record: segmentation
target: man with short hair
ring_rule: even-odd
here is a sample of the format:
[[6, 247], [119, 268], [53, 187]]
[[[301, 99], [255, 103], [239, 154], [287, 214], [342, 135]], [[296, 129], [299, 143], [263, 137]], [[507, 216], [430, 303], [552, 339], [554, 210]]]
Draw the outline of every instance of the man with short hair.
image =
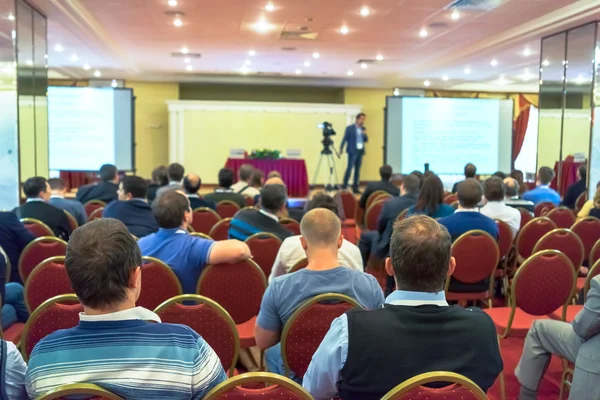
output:
[[206, 207], [215, 210], [216, 208], [215, 204], [207, 201], [198, 194], [201, 186], [201, 181], [200, 177], [196, 174], [188, 174], [183, 181], [183, 189], [190, 202], [192, 210], [202, 207]]
[[354, 169], [354, 175], [353, 192], [356, 194], [360, 193], [359, 188], [360, 169], [362, 164], [362, 159], [365, 153], [365, 143], [368, 142], [368, 137], [364, 131], [364, 123], [366, 119], [366, 114], [361, 112], [356, 116], [355, 123], [347, 127], [342, 141], [340, 145], [339, 153], [342, 154], [345, 146], [347, 143], [346, 151], [348, 155], [348, 165], [344, 177], [342, 189], [347, 189], [352, 170]]
[[522, 199], [532, 201], [536, 205], [543, 202], [550, 202], [557, 206], [560, 204], [560, 194], [549, 187], [550, 184], [555, 176], [554, 170], [546, 166], [539, 168], [537, 179], [537, 187], [523, 194]]
[[236, 203], [240, 208], [244, 208], [246, 205], [246, 200], [244, 196], [233, 191], [231, 187], [233, 185], [234, 175], [233, 170], [226, 168], [220, 170], [218, 175], [219, 187], [215, 189], [214, 193], [211, 193], [204, 196], [205, 200], [217, 204], [221, 201], [227, 200]]
[[261, 193], [258, 189], [252, 186], [253, 181], [254, 167], [249, 164], [243, 164], [238, 171], [238, 181], [230, 187], [236, 193], [252, 198]]
[[116, 166], [109, 164], [105, 164], [100, 167], [99, 173], [100, 181], [95, 183], [79, 187], [76, 194], [76, 200], [84, 204], [91, 200], [99, 200], [108, 203], [119, 198], [117, 193], [119, 180], [118, 173]]
[[508, 206], [504, 203], [505, 195], [505, 186], [501, 178], [497, 177], [488, 178], [484, 183], [484, 196], [486, 200], [485, 206], [480, 209], [481, 214], [485, 215], [492, 219], [502, 221], [508, 224], [511, 229], [513, 240], [520, 228], [521, 219], [521, 215], [519, 211], [512, 207]]
[[155, 398], [184, 399], [200, 399], [215, 386], [227, 379], [219, 358], [210, 346], [188, 326], [163, 323], [153, 311], [134, 306], [140, 295], [142, 276], [142, 258], [135, 240], [121, 222], [110, 218], [102, 218], [84, 225], [76, 230], [68, 244], [65, 265], [71, 284], [84, 309], [79, 317], [80, 321], [76, 327], [55, 332], [42, 339], [34, 348], [30, 358], [26, 381], [29, 398], [37, 398], [63, 385], [89, 383], [98, 385], [123, 398], [134, 400]]
[[390, 255], [385, 264], [386, 273], [394, 276], [398, 289], [385, 299], [386, 306], [369, 311], [353, 310], [335, 319], [313, 358], [303, 379], [303, 385], [316, 400], [323, 400], [338, 396], [344, 399], [379, 400], [399, 383], [422, 373], [441, 370], [465, 375], [485, 391], [490, 388], [503, 368], [494, 324], [491, 318], [478, 308], [466, 309], [457, 305], [449, 306], [445, 298], [444, 285], [447, 277], [453, 273], [456, 263], [451, 254], [451, 237], [446, 229], [428, 216], [417, 215], [396, 223], [392, 234]]
[[156, 192], [157, 197], [163, 193], [169, 190], [180, 190], [183, 177], [185, 172], [184, 168], [181, 164], [177, 163], [171, 163], [167, 168], [167, 175], [169, 182], [166, 186], [160, 187]]
[[[393, 174], [392, 167], [388, 165], [383, 165], [379, 170], [381, 180], [377, 182], [372, 182], [368, 183], [359, 201], [359, 206], [364, 209], [366, 208], [366, 204], [368, 199], [374, 192], [379, 191], [383, 191], [388, 193], [394, 196], [400, 196], [400, 189], [395, 185], [391, 182], [392, 174]], [[345, 216], [349, 218], [353, 218], [355, 216]]]
[[[5, 252], [8, 258], [7, 262], [10, 262], [11, 270], [11, 281], [22, 284], [19, 272], [18, 263], [22, 252], [31, 241], [35, 240], [35, 236], [28, 230], [24, 226], [16, 215], [11, 212], [0, 211], [0, 246]], [[3, 303], [6, 303], [6, 296], [1, 293], [2, 286], [0, 286], [0, 295], [2, 296]], [[3, 276], [2, 280], [5, 281], [3, 270], [0, 267], [0, 275]]]
[[[464, 169], [464, 173], [465, 179], [474, 178], [476, 177], [477, 169], [475, 165], [471, 163], [469, 163], [465, 165]], [[463, 181], [459, 181], [454, 184], [452, 191], [452, 193], [457, 193], [459, 184]]]
[[577, 170], [577, 181], [568, 187], [565, 195], [561, 204], [561, 205], [572, 209], [576, 209], [576, 202], [579, 196], [586, 191], [587, 187], [586, 176], [587, 178], [587, 164], [584, 163], [579, 166]]
[[78, 201], [69, 199], [65, 199], [66, 187], [64, 181], [58, 178], [47, 179], [51, 189], [51, 195], [48, 203], [54, 206], [70, 213], [74, 217], [80, 227], [87, 222], [87, 214], [82, 204]]
[[144, 179], [138, 176], [127, 176], [119, 183], [118, 201], [114, 201], [108, 204], [103, 211], [103, 218], [114, 218], [124, 223], [131, 233], [138, 238], [141, 238], [158, 231], [159, 227], [153, 215], [152, 210], [147, 201], [147, 196], [148, 184]]
[[532, 213], [534, 212], [534, 205], [532, 201], [524, 200], [519, 198], [519, 192], [520, 188], [517, 180], [511, 177], [507, 177], [509, 178], [504, 179], [505, 189], [506, 190], [505, 203], [508, 206], [515, 208], [523, 208]]
[[342, 246], [341, 223], [339, 217], [331, 211], [323, 208], [317, 208], [307, 212], [301, 222], [301, 244], [308, 259], [308, 267], [291, 274], [287, 274], [274, 279], [264, 294], [256, 324], [255, 335], [257, 347], [266, 350], [267, 367], [270, 372], [283, 373], [279, 342], [282, 329], [295, 310], [305, 301], [315, 296], [326, 293], [336, 293], [349, 296], [368, 309], [376, 309], [384, 303], [383, 294], [377, 281], [372, 275], [340, 266], [338, 259], [338, 250]]
[[50, 187], [46, 179], [42, 177], [34, 177], [27, 179], [23, 186], [23, 191], [27, 199], [25, 203], [13, 210], [19, 219], [26, 218], [31, 218], [36, 219], [44, 223], [53, 231], [54, 235], [67, 241], [72, 231], [68, 218], [63, 210], [47, 203], [50, 198]]

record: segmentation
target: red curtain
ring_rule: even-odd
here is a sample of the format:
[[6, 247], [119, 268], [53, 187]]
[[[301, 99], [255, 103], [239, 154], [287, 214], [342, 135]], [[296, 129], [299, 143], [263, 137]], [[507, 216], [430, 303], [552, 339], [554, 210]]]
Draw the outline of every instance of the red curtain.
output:
[[531, 103], [527, 101], [523, 95], [519, 95], [519, 115], [513, 123], [513, 146], [512, 159], [514, 163], [520, 152], [524, 141], [527, 128], [529, 120], [530, 110]]

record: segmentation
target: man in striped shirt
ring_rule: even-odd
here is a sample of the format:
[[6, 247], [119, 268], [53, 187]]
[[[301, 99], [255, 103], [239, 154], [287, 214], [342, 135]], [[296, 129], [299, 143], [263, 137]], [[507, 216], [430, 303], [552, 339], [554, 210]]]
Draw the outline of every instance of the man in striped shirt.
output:
[[227, 378], [216, 353], [200, 336], [187, 326], [162, 323], [156, 314], [135, 304], [140, 295], [141, 281], [141, 254], [136, 242], [122, 223], [114, 219], [105, 218], [96, 220], [77, 229], [68, 243], [65, 265], [73, 288], [84, 307], [79, 324], [74, 328], [58, 331], [42, 339], [35, 347], [30, 358], [26, 379], [27, 393], [32, 398], [36, 398], [60, 386], [75, 383], [90, 383], [98, 385], [126, 399], [201, 399], [212, 388]]

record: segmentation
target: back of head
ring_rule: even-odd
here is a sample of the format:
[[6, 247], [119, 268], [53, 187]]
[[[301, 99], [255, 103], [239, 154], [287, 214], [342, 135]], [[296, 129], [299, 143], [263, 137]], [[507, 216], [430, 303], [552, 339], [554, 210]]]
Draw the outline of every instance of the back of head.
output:
[[384, 165], [380, 167], [379, 172], [382, 181], [389, 181], [392, 175], [393, 171], [392, 172], [392, 167], [388, 165]]
[[442, 203], [444, 199], [444, 189], [443, 184], [439, 177], [433, 174], [424, 181], [420, 191], [419, 197], [415, 206], [415, 210], [425, 212], [426, 211], [431, 215], [435, 214]]
[[287, 190], [285, 186], [280, 184], [268, 184], [262, 189], [260, 197], [261, 207], [266, 210], [274, 214], [282, 210], [286, 204], [287, 200]]
[[459, 203], [461, 207], [466, 208], [475, 208], [480, 202], [482, 198], [483, 194], [483, 190], [481, 185], [475, 178], [469, 178], [459, 183], [458, 188], [457, 194]]
[[278, 171], [274, 170], [270, 172], [269, 172], [266, 179], [277, 178], [281, 179], [282, 177], [280, 173]]
[[52, 178], [47, 181], [50, 186], [51, 190], [61, 191], [65, 190], [66, 186], [64, 182], [61, 178]]
[[420, 183], [419, 189], [422, 187], [424, 182], [425, 178], [423, 173], [417, 170], [410, 172], [410, 175], [414, 175], [415, 176], [419, 179]]
[[432, 218], [422, 215], [416, 215], [395, 223], [390, 244], [390, 257], [399, 290], [426, 292], [438, 292], [443, 290], [450, 262], [452, 241], [450, 235], [445, 227], [439, 224]]
[[126, 176], [122, 182], [123, 190], [124, 194], [130, 193], [133, 198], [137, 198], [146, 199], [148, 192], [148, 185], [146, 181], [142, 178], [138, 176]]
[[466, 178], [473, 178], [476, 176], [476, 172], [477, 170], [475, 165], [471, 163], [468, 163], [464, 168], [464, 174]]
[[418, 177], [413, 174], [410, 174], [403, 177], [403, 187], [406, 194], [414, 194], [418, 192], [419, 191], [420, 183], [421, 183]]
[[523, 173], [521, 170], [513, 170], [509, 176], [516, 180], [520, 183], [523, 182], [524, 178]]
[[156, 198], [152, 203], [152, 208], [153, 214], [160, 228], [167, 229], [172, 229], [180, 227], [184, 221], [186, 212], [190, 212], [190, 203], [184, 193], [178, 190], [168, 190]]
[[496, 177], [497, 177], [503, 180], [504, 179], [508, 176], [503, 172], [502, 171], [498, 171], [496, 172], [491, 176]]
[[337, 202], [330, 196], [325, 193], [321, 192], [314, 195], [311, 200], [307, 203], [306, 210], [309, 211], [316, 209], [321, 208], [329, 210], [337, 215], [339, 211]]
[[199, 176], [195, 174], [189, 174], [184, 178], [183, 183], [183, 188], [186, 194], [196, 194], [199, 190], [201, 186], [201, 180]]
[[168, 166], [167, 172], [168, 178], [171, 181], [179, 182], [183, 179], [184, 173], [184, 168], [181, 164], [177, 163], [173, 163]]
[[33, 177], [26, 180], [23, 186], [23, 192], [27, 198], [36, 198], [40, 196], [40, 192], [46, 192], [47, 188], [47, 180], [43, 177]]
[[512, 178], [513, 177], [509, 177], [503, 180], [503, 182], [505, 186], [505, 195], [508, 197], [513, 197], [518, 196], [519, 192], [519, 184], [516, 179]]
[[219, 186], [225, 188], [229, 188], [233, 185], [234, 175], [233, 171], [230, 169], [226, 168], [222, 168], [219, 172], [218, 177]]
[[506, 193], [505, 187], [504, 183], [502, 179], [498, 177], [491, 177], [484, 182], [484, 195], [487, 200], [491, 202], [502, 201], [504, 200]]
[[578, 172], [580, 179], [585, 181], [587, 177], [587, 165], [585, 164], [583, 164], [578, 167]]
[[262, 187], [264, 178], [264, 174], [262, 171], [258, 169], [254, 169], [252, 176], [251, 185], [256, 188]]
[[596, 208], [600, 208], [600, 187], [598, 187], [593, 198], [594, 207]]
[[316, 208], [307, 212], [303, 217], [300, 225], [301, 235], [307, 243], [309, 247], [316, 248], [331, 248], [337, 251], [338, 243], [341, 233], [341, 223], [338, 216], [330, 210], [323, 208]]
[[249, 164], [243, 164], [238, 171], [239, 176], [239, 180], [242, 181], [247, 182], [252, 176], [252, 174], [254, 170], [253, 166]]
[[109, 164], [106, 164], [102, 165], [99, 171], [99, 175], [101, 180], [105, 182], [114, 181], [117, 177], [117, 171], [118, 173], [116, 166]]
[[541, 185], [548, 185], [551, 183], [555, 176], [554, 170], [549, 167], [544, 167], [539, 168], [538, 175], [538, 179]]
[[281, 178], [279, 177], [271, 177], [265, 182], [265, 186], [276, 184], [285, 186], [285, 184]]
[[81, 226], [73, 232], [68, 243], [65, 262], [65, 267], [73, 288], [80, 301], [86, 306], [96, 309], [101, 309], [121, 303], [127, 299], [127, 291], [131, 285], [131, 277], [136, 268], [142, 264], [140, 249], [135, 240], [122, 222], [109, 218], [98, 219]]
[[161, 165], [153, 170], [152, 173], [152, 182], [161, 186], [163, 186], [167, 185], [169, 180], [167, 171], [168, 171], [167, 167], [163, 165]]

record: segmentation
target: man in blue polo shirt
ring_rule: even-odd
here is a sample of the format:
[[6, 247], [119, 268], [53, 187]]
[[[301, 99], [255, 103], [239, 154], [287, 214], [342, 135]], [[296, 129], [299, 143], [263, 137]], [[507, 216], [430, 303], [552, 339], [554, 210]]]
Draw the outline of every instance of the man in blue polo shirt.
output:
[[541, 167], [538, 172], [537, 182], [537, 186], [535, 189], [525, 192], [522, 197], [523, 200], [527, 200], [532, 202], [536, 205], [543, 202], [551, 202], [557, 206], [560, 204], [561, 199], [559, 193], [549, 187], [550, 184], [556, 175], [550, 167]]
[[170, 190], [164, 192], [153, 201], [152, 206], [153, 214], [160, 227], [159, 231], [139, 240], [138, 244], [143, 256], [155, 257], [169, 265], [180, 280], [185, 294], [195, 294], [197, 281], [205, 265], [210, 264], [233, 263], [252, 257], [247, 244], [236, 240], [214, 241], [188, 235], [187, 229], [193, 218], [189, 200], [181, 190]]

